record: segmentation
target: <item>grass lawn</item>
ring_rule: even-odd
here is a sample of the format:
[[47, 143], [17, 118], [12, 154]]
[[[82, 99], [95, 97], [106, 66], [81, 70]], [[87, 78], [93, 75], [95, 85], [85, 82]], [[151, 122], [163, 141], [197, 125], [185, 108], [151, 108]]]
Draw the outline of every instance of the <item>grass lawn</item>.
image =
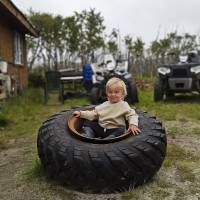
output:
[[161, 120], [166, 128], [168, 140], [167, 156], [160, 171], [155, 175], [151, 181], [133, 190], [123, 193], [105, 195], [89, 194], [85, 194], [70, 190], [54, 182], [47, 179], [42, 171], [37, 155], [36, 141], [37, 135], [37, 131], [43, 121], [53, 114], [69, 107], [78, 106], [89, 104], [89, 100], [85, 98], [70, 99], [66, 100], [64, 105], [59, 104], [53, 93], [52, 100], [46, 105], [43, 104], [43, 91], [38, 89], [30, 89], [25, 91], [23, 95], [10, 99], [8, 103], [1, 105], [0, 114], [0, 199], [67, 199], [94, 199], [101, 200], [106, 199], [139, 200], [147, 200], [178, 199], [196, 200], [200, 199], [200, 171], [199, 167], [200, 163], [200, 111], [200, 96], [196, 94], [194, 95], [178, 96], [166, 101], [155, 103], [153, 99], [152, 87], [143, 89], [139, 89], [139, 103], [133, 106], [138, 109], [147, 111]]

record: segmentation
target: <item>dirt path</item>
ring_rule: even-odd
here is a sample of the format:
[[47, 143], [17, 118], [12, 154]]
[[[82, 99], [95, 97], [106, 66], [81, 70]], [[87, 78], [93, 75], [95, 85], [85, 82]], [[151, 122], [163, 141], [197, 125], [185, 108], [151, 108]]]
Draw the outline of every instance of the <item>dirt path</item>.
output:
[[32, 141], [31, 142], [27, 140], [23, 139], [16, 140], [12, 139], [14, 140], [10, 140], [8, 146], [9, 148], [0, 152], [0, 199], [20, 199], [20, 195], [18, 191], [19, 187], [18, 182], [18, 173], [20, 173], [22, 169], [23, 169], [31, 164], [31, 160], [25, 159], [27, 152], [29, 148], [29, 145], [31, 145]]

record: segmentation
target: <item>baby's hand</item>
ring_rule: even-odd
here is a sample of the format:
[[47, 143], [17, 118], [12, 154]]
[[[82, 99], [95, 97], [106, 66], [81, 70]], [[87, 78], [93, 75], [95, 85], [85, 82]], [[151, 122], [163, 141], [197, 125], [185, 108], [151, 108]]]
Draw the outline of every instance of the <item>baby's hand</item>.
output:
[[74, 111], [72, 114], [76, 117], [78, 117], [76, 118], [80, 117], [81, 114], [80, 111]]
[[132, 124], [130, 124], [128, 130], [128, 132], [131, 132], [135, 135], [139, 135], [137, 134], [141, 133], [141, 130], [136, 126]]

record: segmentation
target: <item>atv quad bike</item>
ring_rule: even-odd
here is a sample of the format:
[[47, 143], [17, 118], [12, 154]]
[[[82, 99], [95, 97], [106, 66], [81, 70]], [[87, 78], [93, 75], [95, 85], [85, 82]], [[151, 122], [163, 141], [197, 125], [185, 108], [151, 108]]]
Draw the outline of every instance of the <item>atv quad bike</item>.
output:
[[182, 55], [179, 57], [180, 61], [179, 63], [175, 64], [166, 64], [160, 65], [157, 67], [158, 75], [154, 85], [154, 101], [162, 101], [166, 96], [166, 98], [172, 96], [176, 93], [183, 93], [196, 91], [200, 92], [200, 63], [197, 55], [193, 52], [191, 52], [186, 55]]
[[131, 104], [138, 102], [138, 94], [136, 84], [130, 73], [128, 71], [128, 62], [127, 60], [115, 61], [112, 55], [108, 54], [109, 55], [102, 55], [97, 63], [92, 64], [93, 73], [92, 82], [93, 84], [90, 92], [91, 94], [91, 100], [92, 104], [98, 104], [106, 100], [105, 87], [106, 83], [109, 79], [113, 77], [117, 77], [123, 80], [127, 86], [127, 90], [128, 94], [127, 99]]

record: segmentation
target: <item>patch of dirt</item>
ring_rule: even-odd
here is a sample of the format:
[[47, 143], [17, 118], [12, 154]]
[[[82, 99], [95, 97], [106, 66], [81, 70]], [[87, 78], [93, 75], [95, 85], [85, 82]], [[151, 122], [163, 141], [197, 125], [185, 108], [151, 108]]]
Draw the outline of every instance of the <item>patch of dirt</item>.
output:
[[[37, 152], [36, 151], [36, 137], [30, 137], [30, 136], [26, 138], [16, 139], [10, 140], [7, 145], [9, 149], [0, 150], [0, 199], [3, 200], [70, 200], [118, 200], [123, 199], [123, 195], [119, 193], [120, 194], [108, 194], [104, 195], [90, 194], [86, 194], [70, 190], [64, 187], [52, 182], [48, 181], [44, 177], [32, 180], [29, 182], [22, 180], [22, 175], [24, 171], [31, 168], [32, 161], [36, 159]], [[168, 200], [173, 199], [177, 197], [177, 192], [180, 192], [179, 189], [189, 191], [193, 183], [189, 182], [181, 182], [177, 173], [177, 169], [175, 167], [171, 167], [164, 170], [162, 167], [158, 174], [156, 179], [161, 179], [166, 181], [171, 184], [171, 187], [162, 190], [170, 195], [164, 199]], [[175, 136], [168, 135], [168, 144], [174, 144], [178, 145], [183, 148], [187, 151], [191, 152], [198, 156], [200, 155], [200, 135], [193, 135], [179, 134]], [[152, 194], [147, 198], [147, 192], [153, 193], [153, 191], [142, 192], [139, 198], [134, 198], [134, 193], [136, 190], [131, 193], [133, 193], [132, 197], [127, 199], [135, 199], [140, 200], [150, 199], [154, 200], [155, 199], [150, 197]], [[200, 200], [200, 194], [194, 194], [192, 197], [191, 194], [186, 192], [185, 200]], [[157, 188], [155, 181], [152, 182], [150, 188]], [[146, 185], [142, 188], [149, 188]], [[199, 170], [196, 175], [200, 174]], [[199, 186], [197, 183], [195, 186]]]
[[[178, 121], [169, 121], [165, 123], [165, 126], [167, 131], [174, 127], [176, 128], [175, 132], [177, 133], [175, 134], [168, 133], [168, 143], [173, 144], [177, 144], [182, 148], [191, 153], [197, 156], [199, 156], [200, 154], [200, 124], [198, 120], [198, 122], [190, 121], [186, 122]], [[194, 130], [198, 131], [198, 134], [191, 134]]]
[[168, 137], [168, 143], [173, 144], [177, 144], [182, 148], [189, 152], [190, 152], [194, 155], [199, 156], [200, 154], [200, 136], [196, 135], [192, 134], [194, 135], [179, 135], [171, 137]]
[[25, 159], [25, 153], [26, 155], [28, 145], [30, 145], [30, 141], [22, 139], [19, 140], [15, 140], [9, 141], [7, 145], [9, 148], [5, 150], [1, 150], [0, 153], [0, 199], [16, 199], [18, 198], [14, 198], [18, 196], [16, 192], [18, 185], [17, 180], [17, 176], [18, 172], [26, 166], [31, 164], [30, 160]]
[[35, 139], [25, 138], [27, 139], [21, 139], [9, 141], [9, 144], [7, 145], [9, 148], [5, 150], [0, 150], [0, 199], [3, 200], [61, 200], [65, 199], [70, 200], [119, 200], [121, 195], [117, 194], [101, 195], [91, 194], [86, 194], [74, 191], [69, 190], [58, 184], [48, 181], [44, 178], [36, 179], [32, 181], [28, 182], [22, 179], [22, 175], [24, 171], [31, 168], [32, 162], [36, 159]]

